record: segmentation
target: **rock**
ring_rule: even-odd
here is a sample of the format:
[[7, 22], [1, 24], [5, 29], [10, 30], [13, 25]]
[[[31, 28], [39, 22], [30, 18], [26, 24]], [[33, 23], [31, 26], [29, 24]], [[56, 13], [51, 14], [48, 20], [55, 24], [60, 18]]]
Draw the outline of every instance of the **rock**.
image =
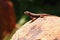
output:
[[16, 31], [16, 33], [12, 36], [11, 40], [60, 40], [60, 17], [54, 16], [46, 16], [43, 18], [39, 18], [34, 21], [31, 23], [31, 20], [25, 24], [20, 28]]

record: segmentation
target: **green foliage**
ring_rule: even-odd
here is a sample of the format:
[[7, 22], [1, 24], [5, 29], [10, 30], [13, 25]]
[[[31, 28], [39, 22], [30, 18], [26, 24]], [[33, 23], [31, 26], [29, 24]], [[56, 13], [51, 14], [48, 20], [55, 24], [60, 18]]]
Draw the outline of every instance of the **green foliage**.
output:
[[26, 21], [26, 16], [22, 16], [18, 22], [17, 24], [21, 25], [20, 26], [24, 24]]

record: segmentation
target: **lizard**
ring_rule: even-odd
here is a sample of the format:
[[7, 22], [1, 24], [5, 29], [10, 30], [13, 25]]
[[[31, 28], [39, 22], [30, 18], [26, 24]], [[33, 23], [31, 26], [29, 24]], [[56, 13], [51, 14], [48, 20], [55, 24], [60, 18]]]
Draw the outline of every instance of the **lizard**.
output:
[[41, 14], [37, 14], [27, 11], [26, 11], [23, 13], [27, 15], [30, 16], [31, 20], [32, 18], [32, 22], [35, 20], [40, 17], [41, 18], [43, 18], [45, 16], [49, 16], [50, 14], [43, 13]]

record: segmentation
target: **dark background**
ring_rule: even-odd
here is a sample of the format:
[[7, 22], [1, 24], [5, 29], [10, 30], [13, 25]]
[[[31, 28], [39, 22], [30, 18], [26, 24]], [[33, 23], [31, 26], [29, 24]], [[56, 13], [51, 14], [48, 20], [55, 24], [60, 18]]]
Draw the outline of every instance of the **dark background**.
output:
[[[36, 13], [46, 13], [56, 15], [60, 16], [60, 0], [11, 0], [13, 3], [16, 13], [17, 21], [19, 21], [19, 20], [23, 15], [24, 17], [24, 13], [23, 12], [27, 10], [28, 11], [30, 11]], [[28, 17], [27, 20], [29, 20]]]

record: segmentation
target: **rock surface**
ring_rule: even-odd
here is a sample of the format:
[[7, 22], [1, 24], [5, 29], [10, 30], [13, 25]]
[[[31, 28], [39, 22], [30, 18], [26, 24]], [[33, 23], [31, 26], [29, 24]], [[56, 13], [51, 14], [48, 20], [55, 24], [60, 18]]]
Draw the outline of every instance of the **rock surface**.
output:
[[60, 17], [52, 16], [47, 16], [43, 18], [39, 18], [35, 20], [35, 21], [31, 23], [31, 20], [25, 24], [20, 28], [18, 29], [11, 39], [12, 40], [60, 40]]

